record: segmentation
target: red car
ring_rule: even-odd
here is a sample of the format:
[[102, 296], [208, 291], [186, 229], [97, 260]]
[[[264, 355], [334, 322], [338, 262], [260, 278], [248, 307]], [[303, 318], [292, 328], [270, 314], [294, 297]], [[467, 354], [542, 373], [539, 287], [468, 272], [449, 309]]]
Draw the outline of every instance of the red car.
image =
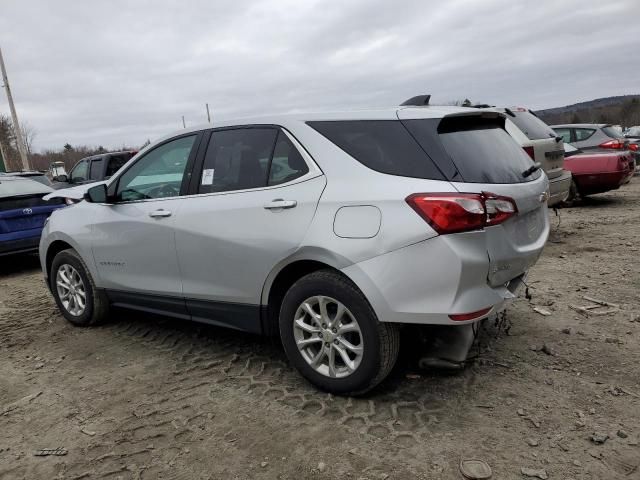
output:
[[635, 171], [635, 162], [632, 152], [628, 150], [607, 152], [600, 150], [585, 153], [569, 144], [564, 143], [565, 155], [564, 168], [572, 173], [572, 182], [569, 200], [573, 199], [577, 196], [585, 196], [609, 191], [618, 188], [622, 185], [629, 182]]

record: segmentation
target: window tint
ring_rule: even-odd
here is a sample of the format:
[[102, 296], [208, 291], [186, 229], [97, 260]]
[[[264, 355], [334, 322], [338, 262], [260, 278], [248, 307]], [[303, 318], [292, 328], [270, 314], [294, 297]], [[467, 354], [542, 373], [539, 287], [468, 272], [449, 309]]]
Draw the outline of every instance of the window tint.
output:
[[562, 137], [564, 143], [568, 143], [571, 142], [571, 130], [568, 128], [555, 128], [554, 130], [556, 134], [557, 135]]
[[612, 138], [623, 138], [622, 131], [616, 127], [612, 126], [605, 126], [607, 127], [602, 127], [602, 131], [608, 136]]
[[531, 113], [527, 111], [511, 111], [512, 115], [508, 114], [511, 121], [517, 125], [520, 130], [531, 140], [540, 139], [545, 139], [551, 137], [555, 137], [555, 133], [547, 124]]
[[576, 128], [575, 131], [576, 141], [580, 141], [585, 140], [589, 138], [594, 134], [595, 130], [593, 129]]
[[117, 155], [113, 155], [109, 157], [107, 166], [106, 173], [105, 172], [106, 177], [111, 177], [134, 155], [130, 154], [119, 154]]
[[173, 140], [150, 151], [127, 170], [118, 180], [117, 197], [118, 201], [129, 201], [147, 199], [171, 197], [179, 195], [188, 159], [197, 135], [192, 135]]
[[275, 128], [239, 128], [234, 129], [214, 131], [211, 136], [205, 157], [199, 186], [198, 193], [205, 193], [240, 190], [263, 187], [267, 185], [267, 171], [278, 132]]
[[304, 175], [309, 171], [308, 167], [301, 154], [298, 150], [284, 133], [279, 131], [276, 144], [270, 166], [268, 185], [276, 185], [288, 182]]
[[101, 158], [99, 159], [95, 159], [91, 161], [90, 170], [90, 179], [93, 180], [101, 180], [102, 178], [102, 172], [104, 160], [105, 159]]
[[419, 146], [399, 120], [376, 120], [374, 121], [330, 121], [308, 122], [309, 125], [365, 166], [382, 173], [409, 177], [431, 179], [444, 179], [443, 174]]
[[82, 160], [75, 166], [71, 172], [70, 177], [73, 183], [83, 182], [87, 180], [88, 168], [88, 160]]
[[467, 117], [451, 117], [443, 119], [431, 119], [409, 120], [403, 122], [432, 159], [440, 165], [450, 181], [476, 183], [521, 183], [537, 179], [542, 174], [538, 171], [526, 178], [521, 174], [533, 165], [531, 159], [502, 127], [504, 122], [502, 119], [485, 119], [474, 116]]

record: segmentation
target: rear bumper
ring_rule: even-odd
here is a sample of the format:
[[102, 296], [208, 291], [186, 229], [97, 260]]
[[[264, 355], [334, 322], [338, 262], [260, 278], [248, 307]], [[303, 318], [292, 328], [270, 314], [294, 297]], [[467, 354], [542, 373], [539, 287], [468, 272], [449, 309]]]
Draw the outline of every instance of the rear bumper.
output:
[[579, 174], [575, 175], [575, 180], [578, 191], [581, 195], [583, 195], [602, 193], [618, 188], [630, 179], [633, 173], [628, 170], [623, 171], [603, 172], [584, 174]]
[[[515, 273], [511, 281], [496, 287], [488, 285], [489, 265], [485, 232], [480, 231], [453, 235], [435, 237], [347, 267], [341, 270], [359, 287], [370, 302], [380, 321], [413, 324], [461, 325], [475, 322], [503, 310], [508, 302], [516, 298], [517, 291], [527, 270]], [[453, 321], [448, 315], [481, 311], [489, 307], [489, 311], [472, 319], [463, 321]], [[533, 253], [536, 260], [542, 249]]]
[[6, 241], [0, 241], [0, 256], [28, 252], [37, 252], [40, 238], [39, 236], [35, 237], [32, 237], [21, 239]]
[[568, 198], [570, 189], [572, 176], [570, 171], [564, 170], [562, 174], [549, 180], [549, 190], [550, 196], [547, 205], [551, 207], [564, 201]]

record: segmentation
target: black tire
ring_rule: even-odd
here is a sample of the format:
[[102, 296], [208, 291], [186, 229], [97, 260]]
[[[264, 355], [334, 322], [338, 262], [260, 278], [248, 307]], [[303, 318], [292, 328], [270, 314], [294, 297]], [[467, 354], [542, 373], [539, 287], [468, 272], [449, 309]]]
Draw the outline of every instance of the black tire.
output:
[[579, 193], [575, 182], [572, 178], [569, 193], [567, 199], [561, 204], [566, 207], [571, 207], [575, 204], [579, 197]]
[[[280, 336], [286, 353], [292, 365], [310, 382], [321, 389], [337, 395], [357, 395], [365, 393], [375, 387], [386, 378], [396, 362], [398, 356], [400, 337], [397, 325], [380, 322], [366, 298], [353, 283], [343, 276], [333, 270], [322, 270], [304, 276], [289, 289], [283, 300], [279, 317]], [[327, 296], [341, 302], [351, 313], [359, 325], [364, 346], [360, 363], [354, 372], [343, 378], [332, 378], [316, 371], [303, 357], [297, 347], [293, 329], [294, 317], [299, 306], [307, 299], [314, 296]]]
[[[106, 294], [97, 288], [85, 263], [75, 250], [71, 249], [67, 249], [60, 252], [54, 257], [49, 274], [49, 281], [52, 293], [57, 304], [63, 316], [72, 324], [83, 327], [97, 325], [105, 322], [108, 318], [109, 304]], [[61, 300], [57, 289], [56, 280], [57, 274], [60, 268], [65, 265], [69, 265], [75, 269], [81, 277], [85, 291], [85, 307], [83, 313], [79, 315], [73, 315], [66, 309]]]

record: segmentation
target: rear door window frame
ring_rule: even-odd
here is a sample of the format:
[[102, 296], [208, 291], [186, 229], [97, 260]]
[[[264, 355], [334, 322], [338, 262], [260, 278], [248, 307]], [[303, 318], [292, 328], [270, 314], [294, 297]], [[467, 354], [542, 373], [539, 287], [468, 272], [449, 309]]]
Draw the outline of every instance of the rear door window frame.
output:
[[[193, 197], [220, 195], [259, 191], [280, 188], [303, 182], [324, 174], [310, 154], [291, 132], [281, 125], [271, 124], [248, 124], [246, 125], [234, 125], [215, 128], [204, 131], [194, 164], [193, 173], [190, 180], [187, 191], [186, 196]], [[264, 184], [264, 186], [238, 190], [231, 190], [215, 192], [199, 193], [199, 187], [202, 175], [206, 153], [212, 134], [217, 131], [240, 129], [249, 129], [251, 128], [273, 128], [277, 130], [279, 134], [283, 132], [301, 155], [308, 168], [308, 172], [301, 176], [284, 183], [273, 185]], [[269, 169], [271, 163], [273, 152], [269, 161]], [[266, 180], [268, 181], [268, 171]], [[278, 138], [276, 134], [276, 143]]]

